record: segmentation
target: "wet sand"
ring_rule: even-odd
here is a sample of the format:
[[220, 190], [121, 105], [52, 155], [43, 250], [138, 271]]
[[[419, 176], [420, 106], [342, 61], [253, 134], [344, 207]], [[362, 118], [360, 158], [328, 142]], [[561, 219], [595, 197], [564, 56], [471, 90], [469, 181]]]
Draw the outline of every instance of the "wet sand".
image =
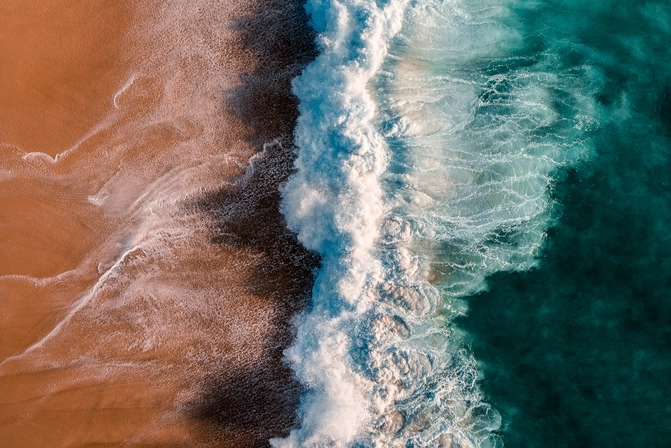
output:
[[0, 296], [0, 446], [266, 446], [268, 438], [286, 434], [294, 424], [299, 389], [280, 357], [291, 338], [290, 318], [306, 304], [317, 258], [301, 248], [285, 229], [278, 208], [278, 186], [291, 170], [291, 133], [297, 112], [288, 82], [315, 53], [302, 10], [296, 2], [259, 0], [168, 2], [136, 1], [18, 1], [0, 4]]

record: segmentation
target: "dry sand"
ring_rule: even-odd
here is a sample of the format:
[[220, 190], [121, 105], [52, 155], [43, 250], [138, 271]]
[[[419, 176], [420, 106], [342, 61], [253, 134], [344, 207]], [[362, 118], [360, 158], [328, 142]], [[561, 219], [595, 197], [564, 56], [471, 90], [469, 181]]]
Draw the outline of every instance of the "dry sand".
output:
[[291, 340], [290, 318], [306, 304], [317, 259], [301, 248], [283, 226], [279, 212], [277, 187], [291, 168], [291, 134], [296, 112], [288, 84], [314, 52], [301, 7], [290, 1], [257, 0], [130, 1], [16, 0], [0, 4], [0, 445], [9, 447], [110, 446], [265, 446], [267, 438], [283, 435], [294, 425], [299, 388], [281, 359], [282, 350]]

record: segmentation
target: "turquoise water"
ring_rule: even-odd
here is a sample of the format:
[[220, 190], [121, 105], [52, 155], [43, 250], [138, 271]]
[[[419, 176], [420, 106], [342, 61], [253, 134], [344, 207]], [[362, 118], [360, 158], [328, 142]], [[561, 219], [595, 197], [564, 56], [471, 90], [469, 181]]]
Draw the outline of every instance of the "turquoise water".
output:
[[671, 76], [671, 4], [667, 2], [572, 2], [561, 2], [532, 10], [517, 9], [515, 13], [529, 37], [527, 55], [543, 51], [552, 40], [564, 39], [580, 50], [563, 55], [564, 67], [588, 63], [603, 73], [603, 85], [596, 97], [603, 116], [600, 126], [588, 134], [596, 157], [557, 175], [552, 194], [556, 202], [554, 227], [550, 231], [537, 269], [526, 272], [498, 274], [488, 280], [488, 291], [469, 298], [470, 313], [459, 325], [469, 332], [471, 344], [484, 376], [480, 383], [487, 400], [503, 415], [501, 434], [507, 446], [520, 447], [554, 446], [559, 447], [671, 447], [671, 321], [671, 183], [671, 109], [669, 91]]
[[668, 175], [671, 127], [670, 80], [671, 5], [667, 2], [628, 4], [613, 1], [525, 2], [506, 0], [312, 0], [306, 7], [318, 36], [319, 56], [293, 83], [301, 110], [295, 134], [297, 150], [296, 172], [283, 187], [283, 215], [302, 243], [322, 256], [309, 311], [296, 321], [296, 339], [285, 355], [305, 388], [300, 411], [301, 425], [286, 438], [270, 441], [275, 447], [335, 447], [668, 446], [668, 416], [669, 312], [665, 291], [671, 286], [667, 229], [671, 211]]

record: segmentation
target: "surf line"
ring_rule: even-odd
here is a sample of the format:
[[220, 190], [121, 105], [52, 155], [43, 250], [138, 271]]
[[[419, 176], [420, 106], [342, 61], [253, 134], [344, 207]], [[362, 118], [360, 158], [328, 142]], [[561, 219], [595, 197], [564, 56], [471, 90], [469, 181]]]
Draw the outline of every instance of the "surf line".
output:
[[321, 53], [294, 82], [294, 92], [300, 100], [295, 142], [299, 150], [295, 166], [297, 171], [282, 188], [283, 197], [282, 210], [290, 229], [296, 232], [301, 243], [322, 255], [322, 266], [314, 287], [311, 310], [298, 320], [296, 341], [285, 353], [298, 378], [307, 388], [301, 403], [301, 427], [292, 431], [287, 438], [270, 440], [275, 448], [318, 446], [345, 446], [357, 440], [368, 439], [380, 422], [378, 416], [393, 404], [393, 396], [383, 399], [374, 379], [362, 372], [352, 355], [358, 344], [356, 334], [368, 326], [383, 272], [380, 260], [373, 253], [385, 207], [379, 179], [386, 166], [387, 158], [384, 140], [373, 124], [375, 105], [367, 90], [367, 84], [379, 70], [386, 55], [390, 40], [399, 32], [408, 0], [392, 0], [385, 2], [348, 0], [320, 1], [307, 2], [306, 8], [319, 35], [318, 42]]

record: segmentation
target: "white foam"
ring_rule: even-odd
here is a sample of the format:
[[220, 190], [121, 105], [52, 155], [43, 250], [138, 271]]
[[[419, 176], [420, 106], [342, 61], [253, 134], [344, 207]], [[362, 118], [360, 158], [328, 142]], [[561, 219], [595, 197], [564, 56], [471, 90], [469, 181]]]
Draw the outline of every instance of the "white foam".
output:
[[501, 426], [499, 413], [483, 402], [477, 384], [477, 365], [450, 321], [467, 310], [462, 298], [484, 288], [486, 275], [502, 270], [522, 270], [534, 266], [552, 216], [548, 190], [554, 170], [588, 155], [588, 146], [581, 142], [581, 130], [562, 128], [562, 118], [553, 108], [553, 92], [560, 90], [572, 98], [575, 114], [567, 119], [582, 123], [594, 106], [588, 98], [595, 88], [568, 74], [552, 74], [547, 61], [506, 73], [488, 73], [488, 64], [503, 63], [521, 42], [504, 1], [353, 1], [309, 1], [308, 10], [319, 33], [322, 53], [295, 82], [294, 89], [302, 104], [295, 139], [299, 150], [295, 174], [283, 187], [283, 211], [290, 228], [296, 231], [302, 243], [322, 255], [322, 267], [314, 287], [312, 309], [298, 320], [296, 341], [286, 353], [307, 392], [301, 404], [301, 426], [284, 439], [271, 441], [274, 447], [373, 446], [435, 446], [492, 447], [501, 444], [494, 432]]
[[341, 1], [307, 3], [316, 27], [323, 27], [319, 43], [323, 52], [294, 83], [294, 91], [301, 100], [300, 115], [295, 135], [300, 152], [296, 164], [298, 172], [285, 184], [283, 210], [289, 226], [297, 232], [302, 243], [323, 256], [321, 273], [314, 288], [313, 309], [299, 322], [296, 342], [287, 353], [299, 378], [309, 389], [301, 405], [302, 426], [285, 439], [271, 441], [275, 447], [343, 446], [369, 431], [372, 410], [369, 398], [374, 383], [352, 367], [352, 335], [360, 326], [375, 299], [374, 288], [382, 271], [380, 263], [372, 254], [379, 228], [379, 222], [385, 211], [378, 179], [387, 164], [383, 140], [371, 123], [376, 109], [365, 86], [382, 64], [391, 37], [400, 29], [402, 13], [407, 1], [395, 0], [379, 7], [373, 2]]
[[126, 82], [113, 96], [112, 100], [113, 106], [117, 109], [119, 109], [118, 99], [130, 88], [136, 79], [138, 75], [137, 73], [133, 73]]

